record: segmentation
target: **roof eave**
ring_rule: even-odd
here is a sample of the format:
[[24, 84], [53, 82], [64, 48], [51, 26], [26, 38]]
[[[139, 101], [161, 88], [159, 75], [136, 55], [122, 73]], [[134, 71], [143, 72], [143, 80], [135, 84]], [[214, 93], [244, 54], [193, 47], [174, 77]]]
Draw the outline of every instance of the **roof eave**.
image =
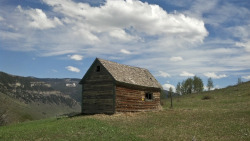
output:
[[162, 90], [162, 87], [152, 87], [140, 85], [128, 83], [125, 82], [115, 81], [115, 84], [118, 85], [127, 87], [131, 87], [136, 89], [151, 90], [158, 90], [156, 91], [161, 90]]

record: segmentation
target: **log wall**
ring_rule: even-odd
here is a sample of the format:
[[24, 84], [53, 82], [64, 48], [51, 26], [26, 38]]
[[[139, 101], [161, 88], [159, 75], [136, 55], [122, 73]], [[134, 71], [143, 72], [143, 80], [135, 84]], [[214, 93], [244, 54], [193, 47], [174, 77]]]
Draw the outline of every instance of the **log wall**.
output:
[[[97, 64], [93, 64], [88, 72], [83, 84], [82, 85], [82, 113], [85, 114], [97, 114], [102, 113], [111, 114], [115, 112], [114, 105], [115, 101], [114, 100], [114, 85], [112, 77], [110, 75], [104, 67], [102, 67], [101, 64], [95, 63]], [[96, 68], [97, 66], [101, 66], [100, 70], [100, 72], [96, 72]]]
[[[134, 88], [130, 88], [121, 86], [116, 86], [116, 112], [133, 112], [144, 111], [159, 110], [161, 106], [160, 105], [160, 93], [159, 91], [155, 91], [139, 90]], [[145, 95], [146, 92], [150, 92], [153, 93], [153, 97], [155, 97], [151, 100], [146, 100]]]

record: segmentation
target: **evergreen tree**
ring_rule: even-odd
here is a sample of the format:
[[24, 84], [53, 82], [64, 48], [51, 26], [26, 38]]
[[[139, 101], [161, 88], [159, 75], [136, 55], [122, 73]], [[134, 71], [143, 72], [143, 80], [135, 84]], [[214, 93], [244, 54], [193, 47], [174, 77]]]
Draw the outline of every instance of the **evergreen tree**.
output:
[[211, 76], [208, 80], [207, 85], [208, 91], [209, 91], [214, 87], [213, 82]]

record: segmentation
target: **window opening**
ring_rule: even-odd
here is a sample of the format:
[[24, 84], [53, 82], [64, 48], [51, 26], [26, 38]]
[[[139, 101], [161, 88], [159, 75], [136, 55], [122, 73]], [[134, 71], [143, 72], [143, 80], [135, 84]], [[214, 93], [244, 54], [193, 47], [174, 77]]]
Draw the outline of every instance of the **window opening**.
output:
[[96, 68], [96, 72], [100, 72], [100, 68], [101, 70], [100, 66], [97, 66]]
[[153, 100], [153, 93], [147, 92], [145, 95], [145, 99], [148, 100]]

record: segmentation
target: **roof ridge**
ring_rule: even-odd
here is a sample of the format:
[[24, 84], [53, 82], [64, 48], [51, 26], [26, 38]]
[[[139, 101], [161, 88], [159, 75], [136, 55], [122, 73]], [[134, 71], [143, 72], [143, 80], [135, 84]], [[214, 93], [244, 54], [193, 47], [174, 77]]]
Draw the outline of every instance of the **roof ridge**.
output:
[[100, 58], [96, 58], [100, 61], [101, 60], [113, 63], [117, 63], [116, 64], [125, 66], [135, 68], [146, 70], [148, 71], [148, 69], [140, 67], [129, 65], [118, 63], [114, 61], [107, 60]]

